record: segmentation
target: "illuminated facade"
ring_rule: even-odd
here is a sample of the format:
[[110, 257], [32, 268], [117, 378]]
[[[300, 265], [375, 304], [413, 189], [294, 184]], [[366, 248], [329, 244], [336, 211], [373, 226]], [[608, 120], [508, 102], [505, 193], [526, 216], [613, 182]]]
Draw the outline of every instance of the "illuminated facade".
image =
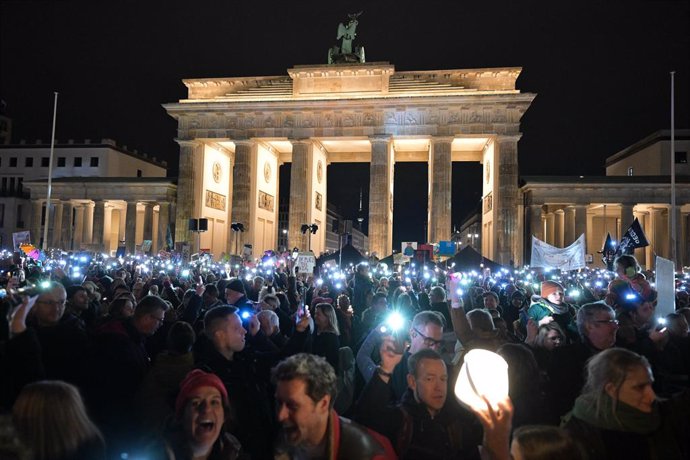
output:
[[[359, 64], [296, 66], [285, 76], [193, 79], [183, 81], [188, 90], [187, 98], [163, 106], [178, 123], [177, 141], [180, 146], [180, 172], [177, 193], [176, 241], [198, 245], [185, 224], [190, 217], [209, 218], [209, 231], [201, 236], [201, 248], [211, 248], [213, 253], [235, 252], [245, 244], [252, 244], [254, 255], [278, 246], [278, 167], [284, 163], [291, 163], [289, 202], [288, 247], [307, 248], [307, 237], [299, 231], [303, 223], [316, 223], [322, 229], [327, 223], [327, 167], [334, 162], [370, 162], [369, 251], [382, 257], [392, 253], [394, 167], [397, 162], [429, 162], [428, 241], [451, 240], [451, 174], [453, 161], [473, 161], [483, 163], [483, 192], [485, 207], [482, 217], [482, 253], [502, 263], [522, 260], [522, 239], [518, 231], [518, 160], [519, 122], [535, 95], [520, 92], [514, 87], [521, 68], [503, 68], [400, 72], [387, 62]], [[311, 238], [311, 248], [317, 255], [326, 249], [325, 232], [319, 232]], [[247, 230], [237, 236], [227, 232], [229, 222], [242, 222]]]

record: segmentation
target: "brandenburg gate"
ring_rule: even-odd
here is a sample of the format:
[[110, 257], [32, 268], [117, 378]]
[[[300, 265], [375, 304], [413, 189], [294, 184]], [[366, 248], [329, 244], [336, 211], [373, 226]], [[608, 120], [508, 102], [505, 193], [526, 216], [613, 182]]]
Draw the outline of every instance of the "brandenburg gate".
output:
[[[394, 169], [396, 162], [428, 162], [428, 242], [451, 240], [452, 162], [474, 161], [483, 163], [482, 254], [503, 264], [521, 260], [522, 235], [519, 231], [518, 160], [519, 122], [535, 95], [518, 91], [515, 86], [521, 68], [496, 68], [424, 71], [398, 71], [388, 62], [295, 66], [285, 76], [184, 79], [188, 92], [187, 98], [163, 106], [177, 121], [180, 156], [175, 241], [187, 241], [197, 250], [197, 238], [188, 229], [188, 218], [208, 217], [209, 229], [201, 235], [201, 248], [210, 248], [214, 254], [236, 252], [246, 244], [251, 244], [255, 255], [276, 247], [278, 227], [279, 165], [291, 162], [288, 246], [307, 249], [309, 236], [299, 231], [302, 223], [315, 223], [323, 230], [326, 224], [327, 168], [333, 162], [370, 162], [369, 250], [383, 258], [392, 252]], [[317, 256], [325, 246], [325, 231], [319, 230], [311, 239], [311, 248]], [[243, 223], [245, 232], [234, 232], [229, 228], [232, 222]]]

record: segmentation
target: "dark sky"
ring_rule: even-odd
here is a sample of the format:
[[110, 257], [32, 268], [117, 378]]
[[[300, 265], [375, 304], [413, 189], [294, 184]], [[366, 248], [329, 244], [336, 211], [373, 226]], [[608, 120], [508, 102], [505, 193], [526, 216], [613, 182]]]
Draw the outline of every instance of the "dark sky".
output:
[[[520, 175], [550, 174], [569, 175], [603, 174], [604, 158], [657, 130], [669, 127], [669, 71], [676, 70], [676, 127], [689, 128], [690, 46], [690, 9], [688, 1], [476, 1], [392, 0], [368, 1], [180, 1], [0, 1], [0, 94], [14, 123], [14, 140], [50, 138], [53, 91], [60, 91], [57, 139], [109, 138], [150, 155], [169, 160], [172, 175], [176, 175], [178, 148], [174, 141], [176, 124], [160, 106], [187, 96], [182, 78], [269, 75], [284, 75], [294, 65], [324, 63], [327, 49], [335, 43], [336, 28], [348, 13], [362, 10], [356, 43], [365, 45], [368, 61], [389, 61], [399, 70], [517, 66], [524, 67], [517, 84], [520, 90], [539, 94], [522, 120], [523, 137], [519, 145]], [[402, 164], [396, 167], [395, 240], [421, 240], [426, 212], [426, 165]], [[368, 194], [368, 168], [365, 164], [334, 167], [329, 175], [329, 199], [355, 218], [360, 184]], [[458, 225], [479, 202], [481, 178], [478, 165], [464, 163], [454, 165], [454, 223]]]

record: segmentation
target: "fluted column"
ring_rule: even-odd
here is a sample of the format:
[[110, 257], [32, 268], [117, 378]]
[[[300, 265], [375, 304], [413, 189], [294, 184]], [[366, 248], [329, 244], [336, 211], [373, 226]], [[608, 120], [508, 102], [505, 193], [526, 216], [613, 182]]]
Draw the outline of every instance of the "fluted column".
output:
[[125, 244], [126, 250], [129, 255], [135, 252], [136, 242], [135, 240], [136, 236], [137, 203], [136, 201], [135, 201], [129, 201], [126, 203]]
[[250, 202], [251, 186], [251, 163], [252, 151], [255, 147], [255, 142], [250, 140], [235, 140], [235, 160], [233, 170], [232, 216], [232, 221], [244, 224], [245, 232], [239, 232], [235, 237], [236, 244], [235, 253], [241, 254], [245, 243], [248, 243], [250, 239], [250, 232], [254, 224], [250, 220], [250, 207], [255, 205]]
[[54, 204], [54, 220], [52, 236], [50, 240], [50, 246], [56, 248], [61, 248], [62, 246], [63, 207], [63, 203], [59, 201]]
[[311, 197], [311, 190], [308, 183], [308, 163], [312, 142], [307, 139], [299, 139], [295, 140], [291, 140], [292, 146], [292, 159], [290, 184], [288, 237], [289, 241], [289, 248], [297, 247], [301, 250], [306, 250], [308, 246], [308, 235], [303, 235], [300, 230], [302, 224], [308, 223], [308, 207]]
[[31, 232], [31, 241], [34, 246], [40, 247], [41, 240], [42, 236], [42, 224], [43, 202], [40, 200], [32, 200], [32, 209]]
[[74, 234], [73, 241], [74, 245], [74, 249], [81, 249], [83, 241], [84, 227], [84, 215], [85, 207], [83, 203], [79, 203], [75, 208], [75, 215]]
[[[497, 195], [494, 199], [495, 218], [493, 230], [497, 244], [493, 255], [494, 261], [507, 266], [511, 260], [518, 260], [517, 253], [519, 235], [517, 229], [518, 155], [518, 150], [517, 146], [520, 136], [502, 136], [497, 137], [495, 144], [498, 149], [497, 162], [494, 167]], [[487, 236], [494, 238], [493, 234]]]
[[[636, 248], [634, 251], [634, 255], [640, 265], [646, 269], [651, 265], [647, 258], [646, 253], [646, 248], [642, 248]], [[648, 214], [640, 211], [634, 212], [634, 217], [637, 218], [644, 232], [646, 237], [649, 237], [646, 229], [648, 226]]]
[[622, 203], [621, 206], [621, 213], [620, 217], [621, 233], [618, 238], [620, 238], [623, 236], [634, 220], [634, 216], [633, 212], [634, 204], [628, 203]]
[[143, 236], [143, 240], [153, 240], [153, 213], [154, 203], [150, 202], [144, 202], [144, 215]]
[[579, 235], [576, 235], [575, 228], [575, 214], [576, 212], [574, 206], [567, 206], [564, 210], [564, 246], [567, 246], [573, 243]]
[[575, 233], [574, 238], [576, 239], [580, 237], [580, 235], [585, 234], [585, 238], [587, 238], [587, 205], [574, 205], [575, 211]]
[[62, 247], [66, 250], [71, 250], [73, 246], [73, 212], [74, 206], [71, 201], [64, 201], [63, 204], [62, 235], [63, 239]]
[[686, 212], [681, 212], [679, 235], [678, 236], [680, 246], [679, 261], [679, 266], [686, 266], [690, 265], [690, 213]]
[[199, 169], [204, 166], [198, 166], [197, 158], [203, 154], [203, 143], [196, 141], [178, 141], [180, 148], [180, 155], [177, 191], [177, 207], [175, 233], [175, 240], [179, 242], [192, 242], [192, 236], [188, 229], [188, 219], [200, 216], [196, 216], [195, 208], [201, 197], [196, 195], [198, 186], [200, 187], [201, 173]]
[[556, 210], [554, 213], [554, 246], [562, 248], [564, 245], [564, 232], [565, 218], [565, 214], [563, 210]]
[[83, 233], [82, 240], [84, 244], [91, 245], [93, 238], [93, 225], [94, 211], [94, 207], [93, 203], [84, 203], [84, 212]]
[[105, 200], [96, 200], [94, 204], [92, 223], [93, 221], [92, 236], [92, 243], [96, 246], [95, 250], [99, 251], [103, 251], [105, 218]]
[[157, 246], [156, 250], [158, 251], [167, 247], [167, 231], [170, 219], [170, 202], [159, 202], [159, 206], [158, 233]]
[[370, 253], [375, 253], [381, 258], [385, 257], [392, 252], [392, 205], [391, 201], [392, 173], [393, 164], [392, 153], [389, 136], [370, 136], [371, 150], [369, 204], [368, 241]]
[[428, 238], [429, 242], [449, 241], [451, 232], [451, 196], [452, 168], [451, 151], [452, 137], [433, 137], [430, 143], [429, 158], [429, 209]]
[[527, 213], [528, 215], [526, 220], [528, 227], [526, 234], [528, 239], [526, 246], [528, 251], [527, 256], [531, 261], [532, 236], [543, 241], [544, 239], [544, 229], [542, 219], [542, 205], [538, 204], [538, 205], [527, 205]]

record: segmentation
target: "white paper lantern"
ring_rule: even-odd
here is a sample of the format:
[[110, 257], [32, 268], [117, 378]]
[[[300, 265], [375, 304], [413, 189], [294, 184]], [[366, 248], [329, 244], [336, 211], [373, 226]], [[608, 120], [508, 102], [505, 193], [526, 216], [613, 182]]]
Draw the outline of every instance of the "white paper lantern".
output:
[[508, 364], [500, 355], [486, 350], [478, 349], [473, 349], [466, 354], [455, 387], [455, 395], [462, 402], [476, 411], [486, 411], [486, 403], [483, 398], [484, 397], [488, 400], [494, 410], [498, 410], [498, 402], [507, 399], [509, 389]]

